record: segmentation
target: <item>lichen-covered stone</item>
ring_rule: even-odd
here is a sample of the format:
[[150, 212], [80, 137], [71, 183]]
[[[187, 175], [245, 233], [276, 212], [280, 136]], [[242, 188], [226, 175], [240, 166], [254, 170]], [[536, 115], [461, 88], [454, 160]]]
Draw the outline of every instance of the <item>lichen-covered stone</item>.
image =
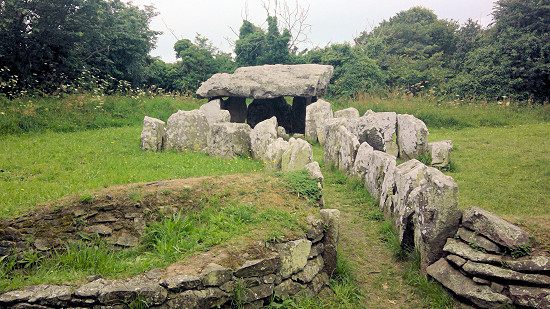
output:
[[246, 261], [242, 266], [236, 269], [234, 275], [237, 277], [252, 277], [263, 276], [269, 274], [274, 274], [280, 269], [281, 265], [281, 260], [279, 256], [275, 256], [256, 260]]
[[502, 256], [500, 255], [489, 254], [476, 250], [467, 244], [459, 240], [452, 238], [448, 238], [443, 249], [443, 251], [462, 257], [469, 260], [477, 262], [498, 264], [502, 263]]
[[74, 293], [75, 296], [82, 298], [95, 298], [100, 295], [99, 294], [102, 289], [107, 285], [111, 283], [112, 282], [101, 278], [98, 279], [93, 281], [79, 287]]
[[444, 286], [459, 296], [467, 299], [481, 308], [494, 308], [506, 306], [512, 303], [509, 298], [501, 294], [493, 292], [488, 286], [476, 284], [473, 280], [467, 277], [451, 266], [446, 260], [442, 258], [431, 265], [427, 267], [427, 273], [436, 280], [440, 282]]
[[277, 136], [278, 138], [282, 138], [283, 140], [288, 141], [290, 137], [290, 136], [286, 131], [284, 127], [280, 126], [278, 126], [277, 129]]
[[396, 158], [393, 156], [383, 152], [371, 149], [365, 141], [360, 148], [362, 147], [360, 157], [358, 153], [353, 170], [353, 173], [360, 177], [363, 181], [367, 190], [371, 195], [373, 197], [377, 199], [381, 196], [382, 186], [386, 177], [393, 177], [396, 167]]
[[467, 261], [467, 260], [462, 258], [462, 257], [455, 255], [451, 254], [445, 257], [445, 258], [452, 263], [458, 267], [462, 267]]
[[216, 74], [206, 81], [202, 83], [196, 93], [199, 98], [222, 97], [236, 97], [260, 99], [266, 99], [285, 96], [300, 97], [314, 97], [323, 95], [332, 75], [333, 67], [328, 65], [310, 64], [288, 65], [275, 64], [277, 65], [269, 65], [245, 67], [241, 67], [235, 70], [234, 74], [220, 73]]
[[441, 141], [428, 143], [427, 148], [428, 152], [431, 156], [431, 166], [440, 168], [449, 166], [451, 152], [453, 149], [453, 144], [451, 140], [445, 140]]
[[275, 245], [275, 249], [276, 249], [280, 256], [281, 262], [280, 275], [284, 278], [288, 278], [293, 274], [297, 272], [302, 270], [305, 266], [311, 249], [311, 241], [304, 239], [299, 240], [291, 241], [284, 243]]
[[128, 302], [137, 297], [151, 305], [160, 305], [167, 299], [167, 291], [159, 285], [157, 281], [152, 280], [142, 277], [135, 277], [129, 279], [119, 280], [115, 280], [101, 289], [98, 298], [101, 303], [106, 305], [123, 304]]
[[246, 302], [253, 302], [253, 301], [269, 297], [273, 295], [274, 288], [274, 284], [262, 284], [252, 287], [251, 287], [244, 289], [243, 294], [243, 298], [242, 300]]
[[529, 246], [529, 237], [528, 233], [519, 227], [508, 222], [494, 214], [478, 207], [473, 206], [468, 208], [464, 212], [462, 221], [462, 225], [485, 236], [496, 243], [514, 250], [524, 246]]
[[428, 130], [424, 122], [411, 115], [401, 114], [397, 116], [397, 142], [399, 150], [399, 157], [403, 159], [411, 159], [416, 158], [420, 155], [426, 153], [428, 137]]
[[201, 284], [202, 280], [199, 276], [183, 275], [177, 275], [166, 279], [161, 282], [160, 285], [166, 287], [170, 291], [177, 291], [193, 289], [197, 287]]
[[360, 145], [358, 140], [356, 136], [350, 133], [343, 125], [338, 128], [339, 132], [339, 142], [340, 148], [337, 167], [339, 168], [339, 170], [349, 175], [352, 171], [357, 151]]
[[312, 162], [312, 155], [313, 157], [312, 149], [310, 144], [304, 140], [300, 139], [290, 138], [289, 142], [289, 146], [282, 155], [281, 162], [281, 167], [282, 171], [291, 171], [303, 169], [308, 164]]
[[144, 116], [143, 127], [141, 134], [141, 149], [144, 151], [161, 151], [164, 145], [166, 137], [165, 122], [155, 118]]
[[13, 290], [0, 295], [0, 304], [10, 304], [27, 302], [32, 304], [48, 306], [67, 307], [67, 302], [71, 299], [72, 291], [72, 287], [68, 286], [54, 285], [44, 285], [27, 286], [19, 290]]
[[477, 276], [489, 277], [496, 278], [500, 280], [522, 281], [528, 283], [539, 285], [550, 285], [550, 277], [545, 275], [535, 274], [525, 274], [515, 271], [508, 269], [503, 268], [493, 265], [469, 261], [461, 267], [462, 269], [468, 273]]
[[310, 141], [314, 142], [318, 141], [319, 131], [322, 130], [322, 121], [333, 118], [333, 113], [332, 108], [330, 103], [320, 99], [316, 102], [311, 104], [306, 107], [305, 128], [305, 138]]
[[334, 112], [334, 117], [337, 118], [343, 118], [352, 119], [359, 118], [359, 114], [358, 110], [352, 107], [350, 107], [348, 108]]
[[227, 110], [220, 110], [217, 115], [216, 119], [215, 119], [214, 123], [221, 123], [230, 122], [231, 120], [231, 115], [229, 111]]
[[501, 251], [500, 247], [491, 241], [487, 238], [472, 231], [463, 227], [458, 229], [457, 234], [458, 237], [467, 243], [472, 244], [486, 251], [491, 252], [500, 253]]
[[448, 238], [452, 237], [456, 234], [462, 214], [458, 207], [458, 186], [452, 177], [445, 175], [437, 169], [428, 166], [419, 181], [418, 186], [411, 192], [408, 199], [408, 203], [412, 203], [415, 212], [413, 220], [415, 231], [415, 245], [419, 250], [421, 258], [421, 270], [438, 260], [443, 255], [443, 248]]
[[221, 109], [221, 101], [220, 99], [216, 99], [208, 102], [202, 105], [199, 109], [205, 116], [210, 126], [216, 122], [218, 115], [218, 114]]
[[259, 123], [252, 129], [250, 133], [251, 147], [251, 153], [253, 158], [259, 160], [265, 160], [265, 154], [270, 144], [277, 139], [277, 117], [272, 117]]
[[265, 161], [264, 169], [267, 171], [277, 171], [282, 169], [282, 161], [283, 155], [290, 147], [289, 142], [285, 141], [281, 138], [278, 139], [269, 144], [265, 153]]
[[320, 212], [322, 219], [325, 225], [325, 236], [323, 240], [324, 250], [322, 256], [325, 264], [324, 268], [327, 273], [331, 276], [336, 268], [337, 262], [337, 252], [339, 236], [340, 211], [336, 209], [322, 209]]
[[226, 303], [229, 299], [229, 294], [225, 292], [218, 288], [207, 288], [203, 290], [188, 290], [181, 293], [177, 294], [164, 304], [163, 307], [168, 308], [174, 308], [199, 309], [219, 307]]
[[397, 114], [394, 112], [385, 112], [373, 113], [367, 113], [361, 117], [349, 120], [345, 125], [358, 139], [360, 143], [366, 142], [376, 150], [382, 151], [394, 156], [398, 155], [397, 145], [395, 141], [396, 135]]
[[512, 259], [514, 260], [509, 259], [505, 260], [506, 266], [512, 270], [526, 272], [530, 273], [539, 272], [550, 272], [550, 258], [547, 256], [543, 256], [540, 255], [536, 256], [529, 256], [519, 259]]
[[165, 150], [169, 150], [172, 149], [180, 151], [188, 150], [193, 151], [205, 151], [207, 144], [207, 138], [210, 127], [206, 118], [202, 112], [198, 110], [188, 111], [180, 111], [169, 116], [166, 127], [166, 137]]
[[303, 283], [307, 283], [311, 282], [316, 275], [323, 269], [324, 263], [324, 262], [321, 256], [318, 256], [308, 261], [306, 265], [302, 271], [293, 276], [293, 279], [297, 280], [299, 282]]
[[251, 128], [247, 124], [239, 123], [214, 123], [211, 127], [207, 137], [208, 145], [208, 152], [210, 156], [218, 156], [224, 158], [234, 158], [239, 155], [249, 155], [250, 153], [251, 142], [250, 137]]
[[321, 146], [324, 146], [326, 152], [326, 140], [334, 133], [335, 133], [338, 127], [343, 125], [348, 120], [345, 118], [326, 118], [321, 120], [317, 122], [317, 128], [318, 140]]
[[520, 286], [514, 285], [510, 285], [509, 290], [510, 296], [513, 301], [515, 305], [531, 308], [550, 308], [550, 288], [532, 287]]
[[304, 289], [304, 286], [290, 279], [287, 279], [275, 287], [274, 291], [277, 296], [284, 298], [295, 295]]
[[230, 269], [226, 268], [214, 263], [210, 263], [205, 268], [202, 273], [202, 284], [205, 286], [220, 286], [222, 285], [231, 279], [233, 273]]
[[316, 179], [319, 183], [323, 184], [324, 178], [324, 177], [322, 173], [318, 162], [316, 161], [315, 161], [305, 165], [305, 169], [308, 173], [308, 174], [312, 179]]

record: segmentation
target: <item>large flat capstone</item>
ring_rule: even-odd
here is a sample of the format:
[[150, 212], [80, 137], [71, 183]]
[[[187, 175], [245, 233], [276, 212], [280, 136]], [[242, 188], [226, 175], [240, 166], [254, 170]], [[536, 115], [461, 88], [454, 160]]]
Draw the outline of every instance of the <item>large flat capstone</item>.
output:
[[216, 74], [206, 81], [202, 83], [196, 93], [199, 98], [224, 97], [239, 97], [259, 99], [269, 99], [283, 96], [304, 97], [311, 97], [323, 95], [332, 75], [333, 67], [329, 65], [308, 64], [290, 65], [278, 65], [269, 65], [246, 67], [238, 68], [233, 74], [223, 73]]

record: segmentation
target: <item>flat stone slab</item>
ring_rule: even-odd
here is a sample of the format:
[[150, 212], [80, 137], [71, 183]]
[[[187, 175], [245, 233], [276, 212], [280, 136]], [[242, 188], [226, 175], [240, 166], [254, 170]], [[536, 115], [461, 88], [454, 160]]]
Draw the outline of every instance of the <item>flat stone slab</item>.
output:
[[550, 285], [550, 277], [548, 276], [536, 274], [525, 274], [511, 270], [487, 264], [469, 261], [461, 267], [462, 269], [468, 273], [477, 276], [489, 277], [512, 281], [520, 281], [538, 285]]
[[236, 97], [260, 99], [269, 99], [283, 96], [304, 97], [322, 96], [325, 91], [333, 72], [333, 67], [329, 65], [308, 64], [290, 65], [268, 65], [237, 68], [233, 74], [223, 73], [216, 74], [206, 81], [202, 83], [196, 93], [198, 98], [225, 97]]
[[475, 262], [501, 264], [503, 260], [501, 255], [496, 255], [484, 253], [476, 250], [467, 244], [459, 240], [452, 238], [448, 238], [443, 250], [444, 251], [461, 257]]

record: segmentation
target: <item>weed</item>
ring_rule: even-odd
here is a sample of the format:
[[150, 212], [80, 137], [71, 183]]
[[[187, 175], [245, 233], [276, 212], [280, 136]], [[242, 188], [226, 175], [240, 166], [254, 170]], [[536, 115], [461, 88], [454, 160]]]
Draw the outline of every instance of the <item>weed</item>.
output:
[[91, 193], [87, 192], [79, 196], [79, 201], [84, 204], [90, 204], [92, 203], [94, 199], [94, 195]]
[[410, 251], [411, 253], [411, 248], [404, 248], [401, 244], [398, 233], [394, 229], [391, 221], [385, 221], [379, 228], [378, 232], [381, 236], [381, 239], [386, 245], [392, 254], [394, 258], [398, 261], [405, 261], [409, 256]]
[[246, 305], [245, 294], [247, 287], [244, 279], [242, 278], [238, 278], [235, 282], [235, 284], [231, 292], [231, 302], [232, 308], [242, 308]]
[[318, 187], [316, 179], [312, 179], [309, 175], [305, 170], [300, 170], [294, 171], [287, 172], [283, 174], [278, 174], [278, 177], [281, 177], [286, 184], [286, 187], [290, 189], [292, 193], [297, 193], [298, 195], [308, 199], [311, 201], [315, 202], [319, 200], [321, 196], [321, 188]]
[[129, 309], [146, 309], [150, 307], [146, 299], [143, 299], [141, 294], [142, 293], [138, 292], [137, 293], [133, 295], [130, 299], [130, 300], [124, 302], [125, 307]]
[[432, 159], [430, 151], [426, 153], [420, 154], [417, 158], [417, 160], [421, 162], [427, 166], [431, 166]]
[[131, 203], [135, 204], [142, 201], [143, 199], [143, 195], [142, 191], [138, 188], [134, 188], [128, 191], [127, 190], [127, 195]]
[[518, 248], [510, 251], [510, 255], [515, 259], [525, 256], [529, 255], [531, 252], [531, 246], [529, 245], [520, 245]]

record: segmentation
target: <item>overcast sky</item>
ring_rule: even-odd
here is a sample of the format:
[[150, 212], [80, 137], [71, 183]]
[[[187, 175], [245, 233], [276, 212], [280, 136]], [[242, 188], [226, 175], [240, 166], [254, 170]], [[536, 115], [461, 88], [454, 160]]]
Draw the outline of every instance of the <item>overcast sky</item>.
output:
[[[303, 7], [309, 7], [309, 15], [306, 22], [311, 25], [311, 30], [308, 36], [312, 43], [300, 46], [300, 49], [318, 46], [323, 47], [330, 43], [352, 42], [362, 31], [371, 29], [385, 19], [389, 19], [397, 13], [415, 6], [421, 6], [432, 10], [439, 18], [456, 20], [463, 24], [469, 17], [485, 26], [492, 22], [491, 14], [493, 6], [493, 0], [298, 0], [299, 5]], [[232, 49], [227, 39], [234, 41], [237, 37], [231, 29], [238, 31], [247, 6], [248, 20], [257, 25], [265, 25], [266, 13], [260, 0], [128, 0], [135, 5], [154, 5], [159, 15], [153, 19], [150, 28], [164, 32], [158, 37], [157, 48], [150, 53], [154, 56], [160, 56], [165, 62], [175, 62], [175, 54], [172, 46], [179, 39], [187, 38], [193, 41], [197, 32], [207, 38], [218, 48], [229, 53]], [[294, 4], [296, 0], [286, 0], [290, 4]]]

